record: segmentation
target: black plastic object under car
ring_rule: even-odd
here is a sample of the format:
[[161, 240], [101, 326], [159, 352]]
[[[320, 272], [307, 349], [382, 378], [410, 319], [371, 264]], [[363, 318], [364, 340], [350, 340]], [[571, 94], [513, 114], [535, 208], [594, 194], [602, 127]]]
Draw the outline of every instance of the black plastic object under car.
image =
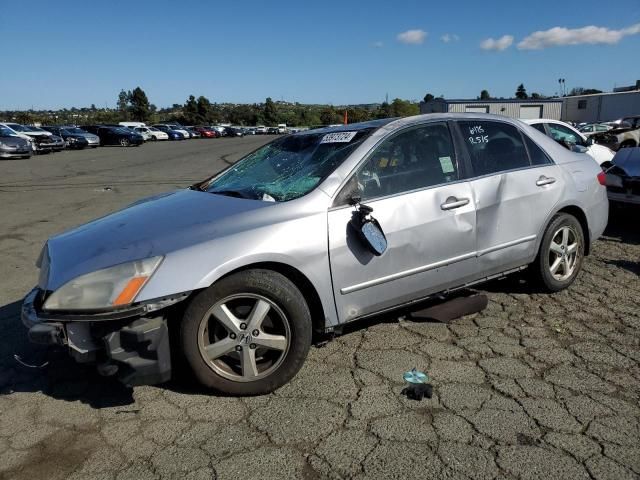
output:
[[605, 162], [602, 166], [606, 174], [606, 184], [609, 200], [618, 202], [636, 204], [640, 205], [640, 147], [633, 148], [624, 148], [619, 150], [614, 157], [611, 162]]

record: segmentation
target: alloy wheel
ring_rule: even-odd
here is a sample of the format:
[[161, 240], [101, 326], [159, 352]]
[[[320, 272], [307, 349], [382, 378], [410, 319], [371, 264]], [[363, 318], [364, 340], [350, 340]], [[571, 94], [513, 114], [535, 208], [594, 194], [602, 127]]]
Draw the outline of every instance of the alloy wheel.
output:
[[128, 146], [129, 144], [129, 140], [126, 138], [121, 138], [120, 141], [120, 145], [124, 147]]
[[291, 333], [289, 323], [285, 314], [274, 302], [263, 296], [250, 293], [243, 293], [226, 297], [218, 302], [206, 312], [200, 323], [198, 335], [198, 343], [200, 354], [208, 367], [223, 377], [236, 382], [250, 382], [268, 376], [278, 368], [286, 356], [291, 342]]
[[571, 277], [575, 270], [578, 263], [580, 251], [579, 237], [574, 229], [569, 226], [563, 226], [555, 232], [549, 245], [548, 260], [549, 270], [554, 279], [560, 281], [564, 281]]

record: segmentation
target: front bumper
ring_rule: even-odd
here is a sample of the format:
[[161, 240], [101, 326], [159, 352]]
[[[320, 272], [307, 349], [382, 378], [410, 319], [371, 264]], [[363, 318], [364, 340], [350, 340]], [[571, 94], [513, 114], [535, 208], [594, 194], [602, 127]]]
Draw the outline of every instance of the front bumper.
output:
[[0, 158], [20, 158], [26, 156], [31, 156], [32, 150], [28, 147], [23, 148], [19, 149], [8, 148], [10, 149], [4, 148], [0, 148]]
[[108, 319], [97, 315], [93, 321], [91, 315], [79, 316], [49, 315], [39, 310], [40, 289], [35, 288], [24, 299], [21, 311], [22, 322], [28, 330], [28, 338], [33, 343], [58, 346], [68, 349], [71, 356], [80, 363], [95, 363], [102, 375], [115, 375], [124, 384], [130, 386], [163, 383], [171, 378], [171, 363], [169, 334], [166, 317], [162, 310], [154, 312], [151, 316], [144, 316], [134, 311]]

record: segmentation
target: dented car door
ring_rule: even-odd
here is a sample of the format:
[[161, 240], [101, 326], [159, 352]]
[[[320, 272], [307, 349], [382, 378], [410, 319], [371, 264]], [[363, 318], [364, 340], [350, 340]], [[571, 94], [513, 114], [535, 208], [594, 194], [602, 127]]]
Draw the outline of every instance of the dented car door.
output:
[[477, 211], [477, 245], [478, 265], [481, 276], [486, 276], [525, 264], [535, 258], [537, 241], [549, 217], [562, 195], [564, 183], [562, 173], [545, 152], [514, 126], [502, 122], [470, 120], [458, 122], [473, 174], [471, 185]]
[[[458, 285], [473, 277], [477, 270], [475, 252], [475, 207], [470, 184], [466, 181], [458, 163], [447, 124], [438, 122], [403, 130], [382, 142], [364, 161], [343, 188], [328, 213], [329, 249], [334, 294], [340, 322], [348, 321]], [[354, 196], [373, 210], [371, 216], [375, 218], [386, 236], [387, 249], [380, 257], [373, 254], [361, 243], [351, 221], [357, 214], [357, 207], [349, 204]]]

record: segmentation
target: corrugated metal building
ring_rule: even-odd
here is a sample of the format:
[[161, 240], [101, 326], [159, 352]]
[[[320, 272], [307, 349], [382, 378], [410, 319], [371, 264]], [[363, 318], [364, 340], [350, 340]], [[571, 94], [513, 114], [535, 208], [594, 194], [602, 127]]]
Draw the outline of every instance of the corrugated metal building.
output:
[[431, 101], [420, 103], [420, 109], [421, 113], [445, 113], [449, 112], [464, 113], [486, 113], [497, 114], [515, 118], [529, 119], [534, 118], [546, 118], [560, 120], [562, 111], [562, 99], [529, 99], [525, 100], [515, 99], [470, 100], [464, 99], [447, 99], [437, 98]]
[[640, 115], [640, 90], [634, 91], [596, 94], [567, 97], [564, 100], [562, 116], [562, 120], [577, 122], [603, 122], [616, 120], [625, 116]]

